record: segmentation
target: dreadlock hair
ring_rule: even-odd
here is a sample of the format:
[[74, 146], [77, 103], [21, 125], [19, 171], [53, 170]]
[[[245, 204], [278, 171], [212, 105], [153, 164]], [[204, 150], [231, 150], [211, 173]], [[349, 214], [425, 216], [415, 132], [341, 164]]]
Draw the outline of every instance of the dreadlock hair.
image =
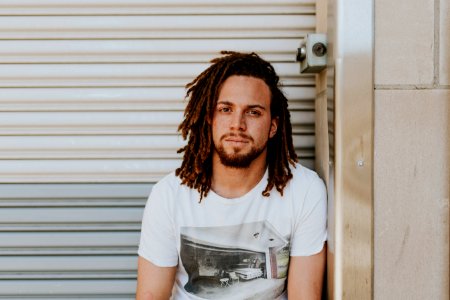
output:
[[212, 155], [214, 148], [211, 125], [221, 85], [228, 78], [234, 75], [247, 76], [261, 79], [266, 83], [271, 92], [271, 118], [278, 118], [278, 123], [276, 135], [269, 139], [267, 155], [268, 173], [268, 183], [262, 194], [267, 197], [274, 186], [282, 196], [285, 185], [293, 177], [289, 165], [290, 164], [294, 167], [298, 159], [294, 149], [292, 137], [292, 129], [288, 107], [288, 101], [278, 86], [279, 79], [272, 65], [261, 58], [255, 53], [242, 53], [230, 51], [221, 51], [222, 56], [211, 60], [212, 65], [199, 75], [191, 82], [186, 85], [187, 92], [186, 97], [189, 101], [184, 113], [184, 119], [178, 128], [184, 140], [188, 139], [187, 145], [181, 148], [177, 152], [184, 153], [181, 167], [177, 168], [175, 174], [180, 177], [182, 183], [191, 188], [197, 189], [200, 194], [200, 201], [207, 195], [211, 188], [212, 166]]

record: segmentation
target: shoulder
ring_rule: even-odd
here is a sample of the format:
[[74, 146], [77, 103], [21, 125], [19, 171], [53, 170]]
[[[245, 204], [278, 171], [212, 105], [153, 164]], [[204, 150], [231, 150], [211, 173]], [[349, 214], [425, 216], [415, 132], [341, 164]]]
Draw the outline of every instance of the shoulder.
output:
[[175, 202], [177, 202], [178, 195], [180, 195], [180, 191], [186, 186], [182, 185], [180, 178], [175, 175], [175, 172], [171, 172], [162, 178], [156, 183], [153, 186], [147, 201], [147, 206], [155, 208], [156, 207], [163, 208], [169, 212], [172, 211], [175, 206]]
[[171, 172], [159, 180], [155, 185], [155, 187], [162, 188], [172, 188], [181, 185], [181, 181], [179, 177], [175, 175], [175, 171]]
[[295, 168], [291, 166], [291, 171], [293, 175], [291, 184], [293, 185], [294, 189], [297, 188], [307, 189], [312, 188], [321, 188], [326, 189], [322, 179], [318, 175], [316, 172], [304, 166], [299, 163], [296, 163]]
[[161, 192], [166, 191], [175, 191], [180, 188], [181, 188], [181, 182], [180, 178], [176, 176], [174, 171], [165, 176], [156, 183], [153, 187], [152, 192], [155, 191]]
[[299, 204], [297, 200], [303, 199], [299, 201], [304, 203], [308, 202], [316, 203], [324, 200], [326, 201], [327, 194], [326, 187], [323, 181], [316, 172], [298, 163], [297, 163], [294, 169], [293, 166], [291, 169], [293, 176], [291, 180], [289, 189], [293, 196], [293, 200]]
[[305, 222], [312, 222], [319, 225], [326, 222], [327, 214], [327, 192], [325, 184], [315, 171], [309, 169], [299, 164], [298, 163], [293, 171], [293, 178], [291, 182], [290, 192], [291, 192], [293, 204], [293, 208], [296, 215], [296, 220], [297, 224], [302, 224]]

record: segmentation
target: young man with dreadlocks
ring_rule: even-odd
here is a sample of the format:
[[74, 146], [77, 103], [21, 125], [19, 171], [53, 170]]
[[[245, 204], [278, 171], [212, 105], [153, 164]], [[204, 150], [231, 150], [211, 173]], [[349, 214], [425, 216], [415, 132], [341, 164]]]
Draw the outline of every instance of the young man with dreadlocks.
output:
[[299, 164], [294, 150], [288, 102], [278, 86], [279, 80], [272, 65], [253, 53], [222, 52], [223, 56], [212, 60], [212, 65], [186, 86], [188, 102], [179, 130], [184, 139], [188, 140], [187, 145], [178, 151], [184, 154], [181, 166], [154, 186], [144, 212], [139, 250], [137, 299], [287, 299], [320, 299], [325, 265], [326, 217], [326, 191], [323, 183], [316, 173]]

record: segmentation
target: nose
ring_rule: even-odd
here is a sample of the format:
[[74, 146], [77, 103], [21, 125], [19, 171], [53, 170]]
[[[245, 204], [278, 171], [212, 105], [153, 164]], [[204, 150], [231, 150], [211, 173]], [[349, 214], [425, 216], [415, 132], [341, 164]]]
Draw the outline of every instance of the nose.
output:
[[241, 131], [245, 131], [246, 129], [246, 123], [245, 116], [244, 112], [237, 111], [233, 114], [230, 126], [230, 129]]

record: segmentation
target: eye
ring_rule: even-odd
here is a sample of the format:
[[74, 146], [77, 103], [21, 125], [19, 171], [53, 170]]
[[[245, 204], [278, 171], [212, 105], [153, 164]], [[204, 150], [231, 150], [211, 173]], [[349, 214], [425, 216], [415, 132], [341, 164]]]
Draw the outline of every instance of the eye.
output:
[[258, 110], [251, 109], [253, 110], [249, 110], [247, 113], [252, 116], [260, 116], [261, 114], [262, 113]]
[[220, 112], [226, 113], [231, 112], [231, 108], [227, 107], [219, 107], [218, 110]]

